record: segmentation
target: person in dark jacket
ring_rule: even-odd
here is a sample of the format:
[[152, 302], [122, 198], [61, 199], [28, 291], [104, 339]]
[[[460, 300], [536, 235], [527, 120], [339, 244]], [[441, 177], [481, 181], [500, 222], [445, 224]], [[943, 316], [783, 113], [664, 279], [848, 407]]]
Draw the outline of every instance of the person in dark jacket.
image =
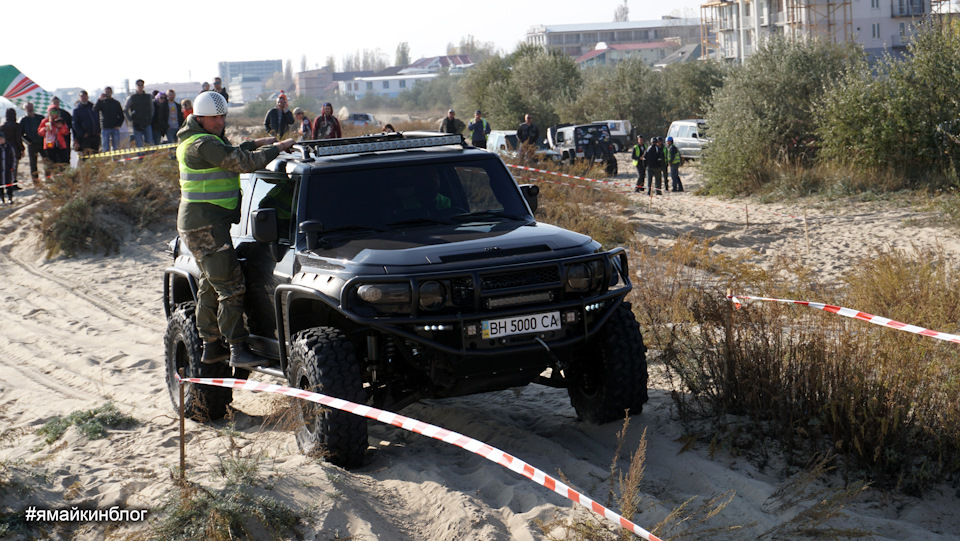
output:
[[80, 91], [80, 99], [76, 107], [73, 112], [72, 124], [73, 134], [75, 139], [74, 144], [74, 149], [83, 154], [95, 153], [99, 151], [100, 145], [100, 127], [99, 116], [94, 110], [94, 104], [89, 101], [89, 97], [86, 90]]
[[264, 119], [264, 126], [268, 134], [281, 138], [287, 132], [294, 122], [294, 116], [288, 107], [286, 98], [283, 94], [277, 98], [276, 107], [267, 112]]
[[446, 118], [441, 120], [439, 131], [443, 133], [454, 134], [461, 134], [466, 128], [465, 123], [455, 117], [455, 110], [449, 109]]
[[325, 103], [322, 108], [321, 114], [316, 117], [313, 126], [313, 139], [325, 139], [338, 138], [342, 137], [341, 127], [337, 118], [333, 114], [332, 103]]
[[16, 165], [22, 157], [24, 152], [23, 132], [21, 127], [17, 122], [15, 109], [9, 107], [5, 112], [5, 122], [0, 127], [0, 132], [4, 135], [7, 142], [13, 149], [15, 162], [13, 170], [13, 174], [11, 191], [19, 189], [16, 185], [17, 181], [17, 169]]
[[226, 89], [222, 85], [222, 81], [220, 77], [214, 77], [214, 86], [213, 90], [217, 92], [223, 96], [226, 101], [229, 102], [229, 95]]
[[4, 192], [11, 205], [13, 202], [13, 193], [16, 188], [15, 175], [17, 162], [13, 146], [8, 143], [4, 133], [0, 130], [0, 203], [6, 202], [3, 196]]
[[658, 137], [654, 137], [650, 146], [644, 154], [644, 159], [647, 170], [647, 188], [652, 196], [655, 185], [656, 195], [662, 195], [661, 185], [665, 160], [662, 145], [662, 140]]
[[180, 123], [181, 117], [177, 109], [177, 103], [171, 103], [166, 94], [162, 92], [158, 92], [156, 97], [153, 102], [153, 120], [150, 124], [153, 128], [153, 144], [158, 145], [162, 142], [165, 136], [167, 143], [176, 143], [177, 131], [180, 131]]
[[119, 150], [119, 132], [124, 120], [123, 106], [116, 100], [112, 97], [113, 93], [112, 87], [107, 86], [104, 90], [103, 94], [94, 106], [94, 110], [99, 116], [101, 139], [101, 145], [102, 151]]
[[540, 140], [540, 135], [539, 128], [534, 124], [532, 115], [528, 113], [524, 117], [524, 122], [520, 124], [517, 130], [517, 136], [519, 148], [519, 159], [523, 162], [535, 157], [536, 150]]
[[141, 148], [145, 144], [151, 144], [153, 140], [152, 128], [153, 114], [153, 100], [151, 95], [145, 92], [144, 87], [144, 82], [141, 78], [136, 81], [136, 91], [127, 98], [124, 107], [124, 113], [133, 130], [133, 135], [136, 146]]
[[24, 105], [25, 115], [20, 121], [23, 137], [28, 156], [30, 173], [33, 180], [39, 179], [38, 156], [42, 155], [43, 143], [43, 138], [38, 132], [39, 127], [44, 118], [40, 115], [35, 114], [34, 104], [29, 102]]

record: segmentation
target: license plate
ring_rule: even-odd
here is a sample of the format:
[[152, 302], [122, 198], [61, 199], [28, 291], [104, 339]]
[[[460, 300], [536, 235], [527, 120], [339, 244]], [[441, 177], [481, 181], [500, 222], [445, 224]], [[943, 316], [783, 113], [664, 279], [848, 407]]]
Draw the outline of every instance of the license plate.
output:
[[483, 339], [503, 337], [511, 335], [533, 333], [555, 330], [561, 328], [560, 312], [551, 312], [539, 314], [528, 315], [492, 320], [481, 320], [482, 334]]

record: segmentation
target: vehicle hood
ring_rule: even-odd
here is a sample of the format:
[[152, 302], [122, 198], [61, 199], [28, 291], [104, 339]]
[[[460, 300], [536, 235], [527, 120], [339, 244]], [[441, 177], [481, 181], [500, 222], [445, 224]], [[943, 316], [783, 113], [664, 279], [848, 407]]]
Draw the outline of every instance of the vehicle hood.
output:
[[493, 264], [495, 260], [507, 258], [512, 262], [560, 257], [577, 253], [591, 253], [600, 246], [588, 236], [547, 224], [511, 221], [507, 222], [491, 222], [421, 227], [371, 234], [359, 234], [349, 233], [328, 238], [325, 246], [303, 254], [308, 259], [301, 262], [304, 266], [315, 265], [341, 267], [356, 265], [382, 267], [384, 273], [408, 272], [410, 267], [434, 266], [455, 267]]

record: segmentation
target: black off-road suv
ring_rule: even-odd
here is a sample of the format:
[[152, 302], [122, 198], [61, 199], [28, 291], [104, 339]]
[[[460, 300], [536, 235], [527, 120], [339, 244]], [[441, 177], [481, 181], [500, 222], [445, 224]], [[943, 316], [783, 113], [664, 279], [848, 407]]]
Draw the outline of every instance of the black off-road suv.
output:
[[[582, 420], [599, 424], [639, 413], [647, 399], [645, 350], [638, 324], [624, 298], [631, 289], [626, 254], [622, 247], [607, 251], [589, 237], [535, 221], [538, 187], [517, 185], [498, 155], [465, 145], [461, 136], [409, 132], [302, 143], [270, 164], [266, 170], [243, 176], [242, 219], [231, 231], [247, 280], [246, 315], [252, 350], [265, 358], [265, 366], [253, 370], [287, 379], [289, 385], [356, 402], [395, 410], [421, 398], [452, 397], [538, 383], [568, 389], [572, 405]], [[174, 262], [164, 273], [166, 379], [175, 407], [179, 397], [174, 374], [182, 367], [192, 377], [246, 377], [248, 372], [222, 364], [203, 365], [194, 314], [199, 271], [191, 254], [177, 238], [171, 242]], [[299, 400], [297, 440], [303, 452], [324, 454], [331, 462], [347, 467], [361, 465], [367, 445], [366, 419]], [[231, 399], [231, 389], [189, 384], [186, 390], [186, 413], [197, 420], [222, 418]]]

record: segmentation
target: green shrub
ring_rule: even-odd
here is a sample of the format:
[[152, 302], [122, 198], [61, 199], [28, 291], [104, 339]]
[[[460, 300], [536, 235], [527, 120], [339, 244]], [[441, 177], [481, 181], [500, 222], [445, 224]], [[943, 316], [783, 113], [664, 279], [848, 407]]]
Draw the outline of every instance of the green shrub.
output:
[[94, 409], [73, 412], [66, 417], [56, 416], [47, 422], [37, 430], [37, 434], [43, 436], [47, 444], [52, 443], [60, 438], [70, 426], [76, 426], [78, 431], [89, 439], [101, 439], [107, 436], [107, 428], [135, 425], [138, 421], [134, 418], [122, 413], [110, 402]]
[[707, 113], [711, 143], [704, 153], [703, 165], [708, 181], [705, 188], [708, 193], [740, 194], [754, 192], [771, 180], [776, 165], [781, 163], [805, 165], [812, 164], [816, 149], [814, 105], [829, 87], [847, 71], [859, 65], [863, 52], [851, 45], [836, 45], [815, 41], [773, 39], [763, 42], [741, 67], [730, 70], [722, 87], [715, 92]]
[[938, 127], [960, 117], [960, 102], [955, 98], [960, 92], [960, 25], [927, 25], [922, 27], [914, 37], [904, 58], [885, 57], [873, 67], [862, 63], [845, 75], [838, 85], [828, 90], [816, 112], [824, 157], [836, 162], [869, 169], [889, 169], [904, 176], [908, 186], [915, 187], [932, 174], [935, 179], [938, 174], [951, 169], [949, 150], [956, 154], [959, 147], [955, 144], [944, 146], [944, 141], [938, 137]]
[[465, 111], [484, 110], [485, 118], [497, 129], [515, 129], [522, 121], [524, 113], [531, 113], [542, 128], [557, 124], [563, 111], [578, 95], [582, 82], [581, 71], [571, 57], [555, 52], [548, 52], [538, 47], [522, 46], [506, 59], [495, 55], [463, 75], [460, 82], [460, 95], [456, 101], [456, 109]]

